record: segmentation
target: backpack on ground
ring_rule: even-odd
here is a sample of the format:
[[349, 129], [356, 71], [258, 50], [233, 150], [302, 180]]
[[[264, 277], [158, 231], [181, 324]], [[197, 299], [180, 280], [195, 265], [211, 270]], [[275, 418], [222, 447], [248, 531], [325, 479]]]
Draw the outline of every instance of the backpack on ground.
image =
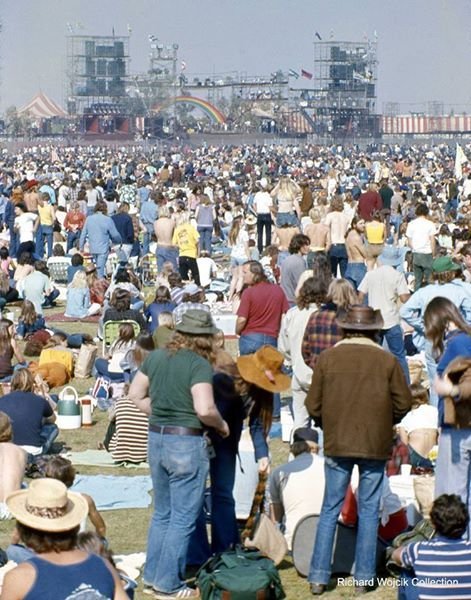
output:
[[285, 596], [278, 571], [272, 560], [262, 555], [259, 551], [238, 547], [234, 550], [220, 553], [209, 559], [200, 569], [197, 574], [197, 584], [201, 594], [201, 600], [282, 600]]

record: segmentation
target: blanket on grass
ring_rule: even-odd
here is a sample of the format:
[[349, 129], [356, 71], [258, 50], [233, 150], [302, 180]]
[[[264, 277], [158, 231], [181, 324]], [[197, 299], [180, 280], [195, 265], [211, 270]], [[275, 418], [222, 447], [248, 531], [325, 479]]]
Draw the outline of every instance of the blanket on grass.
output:
[[143, 468], [148, 469], [149, 465], [146, 463], [133, 464], [135, 463], [115, 463], [111, 455], [105, 450], [100, 450], [89, 449], [79, 452], [73, 452], [67, 453], [66, 457], [75, 465], [109, 467], [116, 467], [121, 466], [127, 468]]
[[80, 319], [71, 317], [66, 317], [63, 312], [45, 314], [45, 322], [79, 322], [97, 323], [101, 315], [94, 315]]
[[135, 508], [147, 508], [151, 503], [151, 497], [148, 491], [152, 490], [152, 482], [150, 476], [131, 476], [91, 475], [77, 475], [74, 484], [71, 489], [73, 492], [85, 493], [91, 496], [95, 502], [97, 509], [101, 511]]

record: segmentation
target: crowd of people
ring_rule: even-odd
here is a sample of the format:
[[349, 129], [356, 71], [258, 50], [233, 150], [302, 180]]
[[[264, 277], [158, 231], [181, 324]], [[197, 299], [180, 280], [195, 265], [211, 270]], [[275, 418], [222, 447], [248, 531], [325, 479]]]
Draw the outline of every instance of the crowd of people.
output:
[[[290, 550], [296, 526], [308, 514], [320, 515], [308, 577], [312, 595], [325, 593], [332, 574], [331, 559], [338, 519], [349, 524], [345, 504], [356, 505], [355, 589], [359, 594], [375, 587], [377, 541], [389, 543], [412, 524], [387, 481], [406, 462], [416, 474], [435, 474], [436, 498], [431, 518], [446, 543], [446, 561], [459, 551], [463, 566], [471, 562], [471, 542], [467, 539], [471, 492], [469, 448], [471, 428], [466, 377], [471, 350], [471, 163], [455, 163], [455, 149], [444, 144], [432, 146], [273, 146], [178, 147], [159, 149], [92, 147], [35, 147], [1, 155], [0, 169], [0, 304], [5, 316], [0, 321], [0, 463], [0, 516], [17, 518], [19, 532], [10, 552], [21, 565], [7, 575], [1, 598], [45, 597], [49, 577], [60, 564], [74, 574], [61, 592], [65, 599], [80, 583], [104, 597], [123, 598], [123, 583], [103, 549], [98, 552], [106, 560], [90, 559], [79, 542], [78, 527], [88, 511], [99, 535], [106, 535], [92, 505], [66, 490], [67, 480], [57, 484], [40, 479], [26, 491], [19, 491], [27, 464], [50, 452], [59, 432], [54, 422], [57, 397], [49, 392], [71, 380], [77, 348], [107, 338], [112, 324], [117, 326], [108, 352], [94, 360], [93, 373], [101, 385], [116, 388], [108, 431], [102, 443], [117, 462], [149, 462], [154, 492], [154, 507], [148, 534], [143, 590], [157, 598], [198, 598], [200, 592], [186, 584], [186, 566], [197, 565], [240, 542], [234, 495], [239, 443], [244, 426], [250, 431], [257, 471], [269, 475], [268, 496], [273, 521], [285, 534]], [[446, 587], [434, 583], [432, 562], [421, 579], [420, 548], [407, 547], [393, 557], [406, 570], [414, 569], [420, 583], [400, 590], [406, 597], [448, 597]], [[271, 466], [270, 431], [287, 402], [293, 419], [292, 460], [275, 468]], [[50, 311], [60, 304], [64, 319], [96, 322], [96, 335], [67, 334], [51, 326]], [[237, 352], [230, 352], [211, 315], [220, 309], [231, 315]], [[471, 586], [465, 568], [453, 570], [455, 597], [470, 597]], [[208, 539], [202, 502], [208, 478], [211, 492], [211, 531]], [[16, 305], [22, 306], [16, 323], [6, 315]], [[412, 366], [424, 363], [418, 378]], [[443, 525], [457, 521], [455, 530]], [[39, 355], [39, 365], [28, 360]]]

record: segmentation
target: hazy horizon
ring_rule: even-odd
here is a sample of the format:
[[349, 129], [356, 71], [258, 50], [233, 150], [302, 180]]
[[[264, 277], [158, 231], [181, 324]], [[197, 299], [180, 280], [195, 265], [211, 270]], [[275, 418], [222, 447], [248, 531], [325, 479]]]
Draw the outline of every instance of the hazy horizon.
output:
[[[148, 65], [149, 35], [155, 35], [164, 45], [179, 43], [178, 58], [186, 62], [186, 75], [190, 78], [197, 73], [245, 72], [250, 75], [267, 75], [278, 69], [313, 70], [314, 53], [313, 44], [316, 30], [326, 40], [363, 41], [365, 34], [378, 41], [378, 94], [377, 110], [381, 113], [384, 102], [417, 103], [437, 101], [471, 110], [471, 81], [468, 63], [471, 52], [471, 0], [397, 0], [394, 5], [384, 0], [299, 0], [295, 3], [288, 0], [176, 0], [172, 1], [140, 0], [130, 3], [125, 0], [46, 0], [33, 2], [29, 0], [3, 0], [0, 11], [3, 30], [0, 36], [0, 108], [2, 112], [11, 105], [24, 106], [40, 89], [62, 105], [66, 106], [66, 38], [70, 33], [68, 23], [72, 24], [76, 35], [111, 35], [113, 27], [116, 35], [128, 35], [128, 24], [132, 30], [130, 44], [131, 72], [146, 72]], [[314, 86], [314, 82], [303, 81], [305, 87]]]

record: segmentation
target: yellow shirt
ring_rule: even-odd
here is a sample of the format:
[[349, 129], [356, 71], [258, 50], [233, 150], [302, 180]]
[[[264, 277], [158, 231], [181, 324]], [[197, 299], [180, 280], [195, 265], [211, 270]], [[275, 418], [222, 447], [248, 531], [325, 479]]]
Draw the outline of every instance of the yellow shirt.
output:
[[189, 223], [186, 223], [176, 227], [173, 236], [172, 243], [178, 247], [180, 256], [195, 258], [197, 257], [198, 246], [197, 244], [199, 237], [197, 230]]
[[40, 219], [41, 225], [52, 226], [54, 221], [54, 215], [52, 207], [48, 204], [44, 204], [43, 206], [38, 205], [38, 211]]
[[384, 238], [385, 224], [378, 222], [380, 223], [367, 223], [365, 227], [365, 232], [366, 238], [369, 244], [381, 244], [384, 242]]

